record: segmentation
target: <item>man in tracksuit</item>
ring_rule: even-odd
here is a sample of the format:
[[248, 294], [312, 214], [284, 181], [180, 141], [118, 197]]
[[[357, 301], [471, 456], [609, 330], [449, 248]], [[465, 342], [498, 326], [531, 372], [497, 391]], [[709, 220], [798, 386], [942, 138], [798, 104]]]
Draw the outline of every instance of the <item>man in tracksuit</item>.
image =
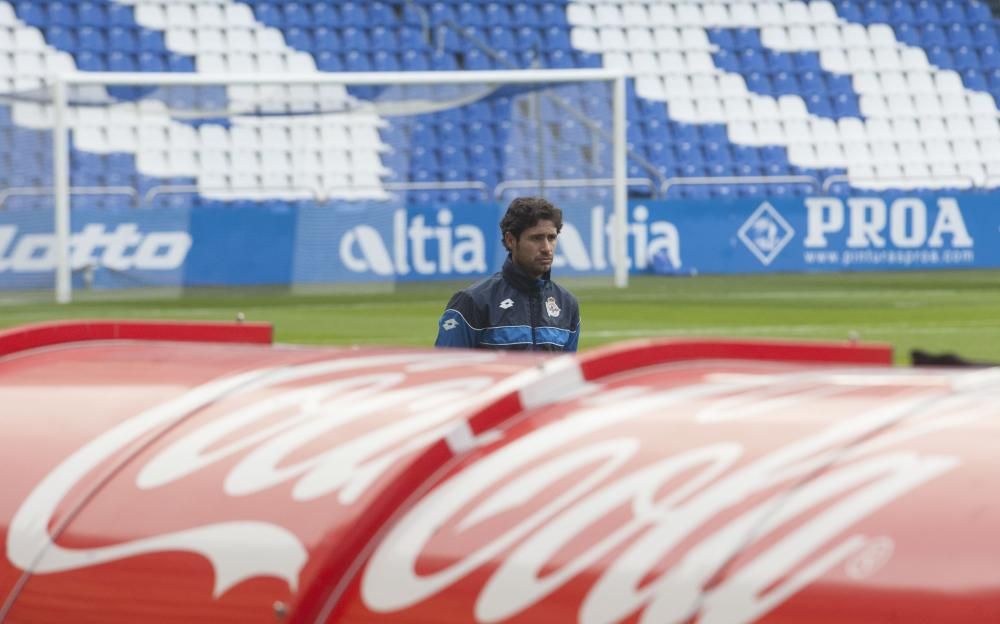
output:
[[580, 331], [580, 319], [577, 299], [569, 292], [549, 279], [558, 234], [562, 227], [562, 211], [543, 198], [517, 198], [509, 206], [500, 224], [503, 244], [509, 253], [501, 271], [454, 294], [440, 320], [435, 346], [519, 350], [577, 351]]

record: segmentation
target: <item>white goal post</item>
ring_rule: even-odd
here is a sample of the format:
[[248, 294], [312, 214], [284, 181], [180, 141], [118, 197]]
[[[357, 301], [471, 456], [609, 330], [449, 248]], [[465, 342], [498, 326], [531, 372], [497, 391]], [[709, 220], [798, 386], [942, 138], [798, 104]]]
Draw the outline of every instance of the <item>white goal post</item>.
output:
[[565, 69], [557, 70], [372, 72], [286, 74], [248, 74], [72, 72], [50, 77], [52, 104], [53, 187], [55, 203], [55, 289], [57, 303], [66, 303], [72, 300], [71, 233], [71, 147], [70, 132], [73, 128], [75, 94], [104, 88], [123, 87], [145, 88], [200, 87], [250, 88], [263, 86], [292, 88], [299, 87], [387, 87], [443, 85], [538, 86], [574, 83], [606, 83], [611, 92], [611, 160], [610, 197], [613, 209], [610, 232], [610, 257], [616, 287], [627, 287], [629, 266], [627, 247], [627, 216], [626, 75], [617, 69]]

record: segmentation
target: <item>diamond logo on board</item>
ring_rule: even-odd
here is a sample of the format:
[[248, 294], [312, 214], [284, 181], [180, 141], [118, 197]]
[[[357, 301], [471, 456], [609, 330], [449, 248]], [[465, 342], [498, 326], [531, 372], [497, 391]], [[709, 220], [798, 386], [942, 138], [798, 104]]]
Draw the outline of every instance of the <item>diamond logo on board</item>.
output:
[[790, 225], [770, 203], [764, 201], [743, 224], [738, 231], [739, 238], [761, 263], [767, 266], [776, 258], [787, 244], [794, 237], [795, 231]]

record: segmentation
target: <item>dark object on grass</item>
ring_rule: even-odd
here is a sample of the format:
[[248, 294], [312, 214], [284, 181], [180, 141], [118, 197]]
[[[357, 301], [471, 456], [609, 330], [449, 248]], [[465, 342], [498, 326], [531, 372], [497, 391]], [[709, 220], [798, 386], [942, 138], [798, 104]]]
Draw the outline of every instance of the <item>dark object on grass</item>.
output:
[[996, 366], [996, 363], [982, 362], [969, 360], [952, 353], [945, 353], [935, 354], [917, 349], [911, 350], [911, 361], [913, 366], [954, 366], [985, 367]]

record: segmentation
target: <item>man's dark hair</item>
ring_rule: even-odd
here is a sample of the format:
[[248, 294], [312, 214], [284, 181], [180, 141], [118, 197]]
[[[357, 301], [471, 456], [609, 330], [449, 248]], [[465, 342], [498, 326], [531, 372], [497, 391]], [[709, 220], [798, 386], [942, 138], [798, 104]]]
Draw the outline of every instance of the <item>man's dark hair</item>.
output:
[[552, 221], [556, 228], [557, 233], [561, 231], [563, 224], [561, 209], [555, 206], [546, 199], [538, 197], [520, 197], [514, 199], [509, 205], [505, 214], [500, 223], [501, 241], [510, 252], [503, 235], [509, 231], [517, 241], [525, 230], [535, 226], [540, 221], [545, 220]]

